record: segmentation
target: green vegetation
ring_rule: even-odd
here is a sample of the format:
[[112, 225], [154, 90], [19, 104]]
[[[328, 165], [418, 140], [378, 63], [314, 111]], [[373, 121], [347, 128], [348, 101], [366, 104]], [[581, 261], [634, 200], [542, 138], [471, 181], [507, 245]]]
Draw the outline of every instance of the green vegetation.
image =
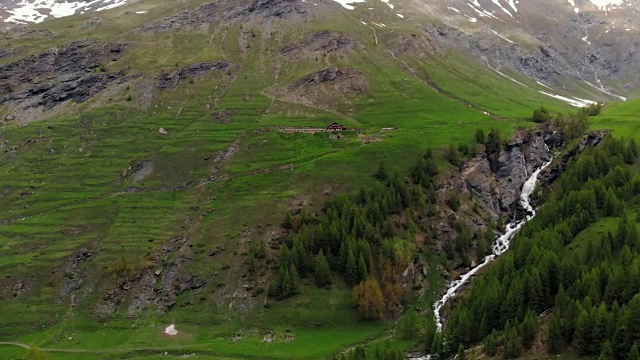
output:
[[[476, 280], [468, 293], [462, 298], [448, 318], [446, 337], [449, 348], [441, 346], [443, 356], [461, 344], [471, 345], [483, 340], [487, 354], [493, 355], [501, 348], [505, 358], [516, 358], [532, 346], [538, 330], [537, 318], [539, 314], [550, 312], [547, 331], [547, 352], [556, 353], [571, 345], [582, 356], [598, 356], [609, 359], [626, 359], [637, 341], [636, 317], [640, 316], [640, 298], [636, 289], [640, 278], [637, 257], [640, 244], [633, 205], [640, 194], [640, 175], [631, 173], [638, 156], [635, 141], [621, 141], [609, 136], [602, 145], [587, 151], [571, 163], [534, 219], [526, 224], [514, 240], [512, 249], [480, 278]], [[610, 223], [609, 230], [592, 231]]]
[[606, 105], [600, 114], [590, 120], [590, 125], [592, 129], [602, 129], [612, 131], [616, 136], [635, 139], [636, 142], [640, 140], [640, 124], [638, 121], [638, 114], [640, 114], [640, 99], [634, 99], [626, 102], [614, 103]]
[[[34, 33], [1, 42], [3, 47], [17, 49], [12, 56], [0, 59], [3, 64], [79, 38], [129, 44], [123, 59], [99, 66], [101, 72], [125, 71], [131, 77], [122, 88], [39, 122], [27, 124], [7, 123], [0, 128], [0, 139], [7, 141], [0, 154], [0, 252], [2, 322], [0, 341], [17, 341], [37, 345], [31, 350], [0, 344], [0, 356], [58, 359], [127, 358], [154, 359], [193, 352], [212, 358], [268, 358], [299, 359], [325, 358], [361, 344], [367, 359], [395, 359], [418, 342], [441, 346], [427, 310], [443, 279], [437, 271], [428, 271], [429, 289], [422, 298], [410, 298], [397, 280], [414, 256], [423, 256], [434, 266], [461, 257], [472, 247], [485, 254], [494, 235], [489, 230], [472, 239], [466, 228], [442, 255], [417, 253], [415, 235], [420, 232], [432, 237], [432, 228], [420, 222], [435, 211], [434, 180], [483, 146], [494, 160], [506, 139], [519, 127], [529, 127], [531, 110], [543, 106], [554, 112], [567, 112], [568, 106], [513, 82], [459, 53], [437, 54], [421, 61], [404, 55], [392, 56], [385, 50], [396, 34], [380, 28], [379, 46], [370, 46], [370, 29], [360, 26], [356, 13], [309, 21], [294, 31], [279, 23], [268, 29], [243, 29], [241, 23], [231, 22], [199, 32], [182, 31], [141, 36], [138, 27], [207, 1], [151, 0], [104, 12], [104, 20], [93, 26], [85, 26], [91, 15], [59, 19], [35, 27], [52, 29], [58, 35], [50, 37]], [[360, 96], [330, 96], [315, 103], [293, 102], [273, 94], [309, 73], [332, 66], [358, 68], [368, 80], [369, 92]], [[368, 44], [347, 54], [282, 59], [277, 50], [320, 29], [345, 32]], [[201, 286], [180, 291], [166, 313], [153, 300], [137, 313], [132, 305], [138, 278], [152, 276], [151, 289], [176, 288], [167, 274], [176, 271], [203, 281]], [[162, 91], [154, 88], [156, 78], [190, 64], [223, 60], [233, 64], [227, 72], [209, 72]], [[334, 120], [354, 130], [339, 134], [292, 134], [279, 131], [285, 127], [323, 127]], [[620, 209], [621, 197], [612, 190], [605, 198], [612, 214]], [[616, 119], [626, 116], [613, 105], [595, 119]], [[122, 294], [113, 307], [98, 307], [111, 291]], [[380, 344], [398, 319], [398, 336], [392, 336], [388, 345]], [[356, 349], [337, 358], [364, 359], [362, 350]], [[171, 338], [162, 332], [170, 324], [176, 324], [179, 335]], [[166, 251], [177, 237], [186, 243], [172, 252]], [[453, 210], [466, 200], [451, 198], [447, 203]], [[635, 160], [637, 152], [630, 143], [627, 160]], [[277, 335], [272, 343], [262, 341], [270, 330]], [[291, 233], [284, 239], [277, 239], [281, 226]], [[400, 27], [393, 30], [410, 36], [415, 30]], [[624, 126], [613, 120], [603, 126]], [[576, 134], [584, 123], [575, 121]], [[404, 316], [393, 312], [405, 307]], [[520, 334], [523, 342], [533, 335]], [[297, 216], [290, 209], [303, 208]], [[284, 241], [280, 251], [274, 243]]]

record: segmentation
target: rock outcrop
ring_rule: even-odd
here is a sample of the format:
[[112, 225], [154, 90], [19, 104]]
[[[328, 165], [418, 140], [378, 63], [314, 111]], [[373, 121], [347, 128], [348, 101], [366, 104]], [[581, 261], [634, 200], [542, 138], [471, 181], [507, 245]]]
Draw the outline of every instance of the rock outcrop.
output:
[[178, 296], [186, 291], [200, 289], [208, 282], [194, 274], [186, 272], [185, 266], [192, 260], [193, 255], [185, 237], [178, 236], [171, 239], [151, 256], [147, 267], [137, 270], [130, 276], [125, 276], [117, 285], [106, 292], [99, 303], [94, 306], [94, 317], [105, 318], [114, 314], [120, 306], [125, 305], [127, 314], [131, 316], [139, 315], [144, 310], [152, 309], [159, 313], [163, 313], [169, 310], [176, 304]]
[[122, 73], [113, 73], [107, 72], [104, 66], [107, 62], [118, 60], [124, 53], [126, 46], [122, 44], [114, 44], [92, 41], [82, 41], [68, 44], [0, 67], [0, 101], [13, 111], [18, 112], [31, 109], [50, 110], [62, 103], [68, 101], [79, 103], [88, 100], [106, 88], [112, 83], [124, 77]]
[[364, 94], [369, 90], [369, 84], [364, 74], [359, 70], [351, 68], [337, 68], [333, 67], [320, 70], [307, 75], [297, 80], [289, 86], [270, 88], [270, 94], [275, 97], [288, 102], [298, 103], [321, 108], [334, 108], [336, 104], [357, 96]]
[[597, 146], [600, 142], [604, 140], [609, 132], [602, 130], [584, 135], [580, 142], [572, 148], [566, 151], [562, 157], [551, 166], [540, 173], [539, 178], [540, 185], [546, 188], [550, 187], [566, 168], [570, 161], [572, 159], [589, 147]]
[[[145, 25], [139, 29], [143, 33], [154, 33], [179, 30], [205, 31], [212, 26], [216, 26], [223, 22], [240, 21], [244, 23], [262, 23], [275, 20], [284, 20], [293, 21], [308, 18], [315, 7], [313, 2], [304, 2], [297, 0], [221, 0], [205, 4], [195, 9], [183, 12], [154, 23]], [[317, 2], [327, 2], [321, 0]]]
[[[465, 221], [473, 233], [487, 226], [490, 221], [496, 221], [500, 216], [512, 217], [518, 214], [521, 189], [528, 178], [535, 170], [551, 159], [552, 153], [545, 141], [551, 136], [550, 132], [537, 131], [539, 132], [519, 132], [517, 136], [507, 143], [499, 153], [491, 156], [498, 160], [492, 167], [490, 157], [483, 153], [467, 161], [452, 173], [449, 178], [439, 184], [437, 192], [441, 210], [433, 222], [441, 240], [452, 239], [457, 232], [451, 219]], [[461, 211], [454, 212], [445, 205], [454, 192], [462, 199], [471, 199], [476, 211], [464, 204]]]
[[329, 31], [320, 31], [303, 38], [294, 43], [282, 47], [279, 51], [280, 55], [288, 59], [294, 59], [306, 56], [325, 56], [328, 54], [346, 54], [356, 49], [360, 49], [364, 48], [364, 44], [358, 39], [345, 34]]
[[[492, 166], [490, 157], [483, 153], [472, 158], [464, 163], [447, 178], [439, 183], [437, 190], [440, 211], [431, 221], [439, 239], [443, 242], [452, 241], [459, 234], [454, 222], [462, 222], [470, 229], [471, 233], [475, 233], [502, 218], [505, 222], [526, 216], [525, 211], [520, 205], [520, 196], [523, 185], [533, 172], [552, 159], [552, 150], [566, 146], [564, 136], [560, 133], [547, 129], [535, 132], [521, 131], [510, 141], [504, 145], [502, 150], [494, 158], [498, 159], [497, 164]], [[549, 188], [565, 169], [569, 162], [587, 148], [598, 145], [607, 135], [607, 131], [598, 131], [584, 135], [579, 143], [571, 148], [563, 151], [563, 155], [540, 173], [538, 177], [539, 185], [543, 188]], [[454, 193], [461, 199], [470, 199], [470, 201], [461, 201], [461, 208], [454, 212], [446, 204]], [[541, 205], [534, 195], [532, 202], [534, 208]]]
[[325, 84], [330, 84], [336, 87], [336, 90], [343, 94], [361, 94], [367, 91], [368, 85], [364, 76], [359, 70], [348, 68], [344, 69], [332, 68], [328, 68], [310, 74], [292, 84], [289, 89], [296, 90], [308, 91], [312, 88], [318, 85]]
[[226, 62], [219, 62], [213, 63], [203, 62], [200, 63], [189, 65], [181, 69], [162, 75], [157, 84], [156, 87], [160, 89], [165, 89], [176, 86], [180, 81], [200, 76], [214, 70], [219, 71], [223, 71], [229, 68], [230, 64]]

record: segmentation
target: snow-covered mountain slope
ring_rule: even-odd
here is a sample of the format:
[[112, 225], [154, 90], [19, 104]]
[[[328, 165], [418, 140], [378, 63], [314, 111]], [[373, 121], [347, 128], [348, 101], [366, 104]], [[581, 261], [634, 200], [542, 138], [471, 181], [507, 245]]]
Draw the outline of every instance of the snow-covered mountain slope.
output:
[[24, 24], [41, 22], [49, 18], [56, 18], [89, 12], [106, 10], [132, 2], [134, 0], [31, 0], [0, 0], [0, 21], [6, 24]]
[[568, 86], [567, 78], [573, 79], [572, 85], [591, 89], [617, 99], [624, 99], [618, 94], [636, 94], [640, 91], [639, 58], [640, 44], [640, 1], [634, 0], [428, 0], [395, 1], [396, 7], [395, 12], [401, 12], [421, 23], [426, 17], [436, 24], [425, 29], [430, 35], [437, 38], [439, 42], [465, 49], [489, 65], [497, 69], [512, 68], [537, 81], [556, 87]]

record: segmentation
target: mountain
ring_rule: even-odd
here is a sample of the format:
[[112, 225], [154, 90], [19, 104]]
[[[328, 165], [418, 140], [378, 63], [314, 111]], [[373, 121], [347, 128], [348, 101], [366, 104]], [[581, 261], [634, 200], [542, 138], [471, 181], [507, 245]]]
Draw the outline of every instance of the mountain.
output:
[[530, 1], [519, 3], [512, 1], [415, 1], [399, 2], [391, 10], [419, 27], [440, 42], [470, 52], [476, 57], [495, 69], [514, 69], [528, 77], [549, 86], [577, 93], [588, 92], [591, 98], [625, 99], [623, 95], [637, 93], [638, 79], [636, 70], [638, 48], [637, 39], [640, 3], [632, 1], [619, 2], [561, 1]]
[[76, 14], [82, 14], [90, 12], [106, 10], [129, 3], [134, 2], [131, 0], [81, 0], [77, 1], [65, 0], [3, 0], [0, 13], [0, 21], [6, 25], [13, 24], [21, 24], [38, 23], [50, 18], [56, 18], [68, 16]]
[[[524, 217], [518, 198], [525, 180], [556, 151], [568, 151], [544, 183], [550, 189], [572, 157], [600, 141], [580, 142], [590, 110], [578, 109], [595, 101], [616, 102], [591, 124], [624, 135], [633, 132], [636, 101], [621, 101], [637, 96], [636, 3], [603, 4], [541, 0], [527, 2], [418, 0], [350, 2], [327, 0], [148, 0], [131, 2], [2, 2], [7, 14], [23, 6], [43, 14], [63, 14], [60, 9], [72, 9], [75, 15], [8, 27], [0, 39], [0, 256], [1, 354], [12, 358], [26, 357], [24, 349], [6, 343], [36, 344], [53, 359], [71, 356], [138, 358], [191, 354], [213, 357], [325, 358], [363, 343], [380, 344], [387, 338], [400, 348], [411, 347], [390, 332], [400, 315], [422, 351], [430, 322], [429, 309], [445, 283], [489, 252], [493, 231], [508, 219]], [[358, 288], [362, 298], [374, 297], [375, 311], [353, 310], [353, 284], [370, 276], [379, 280]], [[540, 128], [530, 120], [535, 109], [547, 123]], [[391, 321], [362, 321], [382, 314]]]

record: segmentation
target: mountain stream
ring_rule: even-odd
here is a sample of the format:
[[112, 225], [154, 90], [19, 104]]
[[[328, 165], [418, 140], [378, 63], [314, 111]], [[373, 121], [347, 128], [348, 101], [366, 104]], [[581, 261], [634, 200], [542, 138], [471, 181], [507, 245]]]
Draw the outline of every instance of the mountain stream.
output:
[[[441, 309], [451, 298], [455, 297], [462, 286], [469, 282], [476, 273], [508, 250], [511, 241], [523, 225], [534, 217], [536, 213], [531, 204], [530, 201], [536, 185], [538, 176], [543, 169], [549, 165], [552, 161], [549, 161], [536, 170], [526, 181], [523, 186], [520, 197], [520, 203], [526, 211], [526, 215], [524, 219], [516, 220], [507, 225], [504, 233], [497, 238], [492, 247], [492, 254], [486, 256], [483, 262], [478, 265], [449, 284], [445, 293], [433, 306], [437, 330], [442, 332], [443, 324], [443, 318], [441, 314]], [[425, 356], [409, 358], [411, 360], [430, 360], [430, 355]]]

